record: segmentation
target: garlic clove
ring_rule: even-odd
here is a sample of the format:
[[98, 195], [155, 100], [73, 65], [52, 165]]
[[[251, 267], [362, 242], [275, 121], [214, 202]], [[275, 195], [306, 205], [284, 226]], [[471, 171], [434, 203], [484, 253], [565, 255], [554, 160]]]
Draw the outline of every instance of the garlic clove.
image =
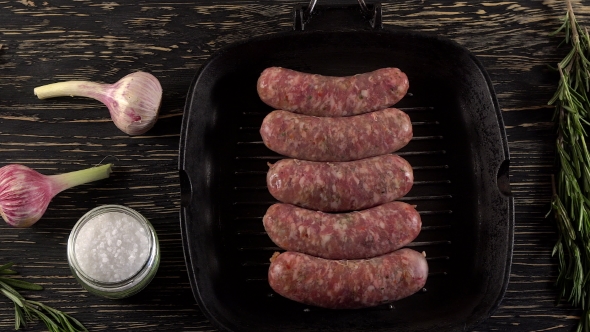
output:
[[46, 177], [25, 166], [15, 164], [0, 168], [0, 214], [5, 221], [10, 225], [16, 227], [28, 227], [38, 221], [44, 213], [54, 195], [55, 190], [50, 180]]
[[139, 135], [143, 134], [153, 127], [158, 118], [163, 92], [161, 85], [157, 78], [149, 73], [139, 71], [127, 75], [115, 83], [111, 84], [105, 84], [83, 81], [72, 81], [55, 83], [35, 88], [34, 93], [41, 99], [64, 96], [79, 96], [92, 98], [100, 101], [107, 106], [113, 121], [118, 128], [129, 135]]
[[56, 175], [47, 176], [39, 173], [31, 168], [17, 164], [11, 164], [0, 168], [0, 216], [10, 225], [16, 227], [29, 227], [38, 221], [44, 214], [52, 198], [60, 192], [71, 187], [109, 177], [112, 164], [108, 164], [73, 172]]

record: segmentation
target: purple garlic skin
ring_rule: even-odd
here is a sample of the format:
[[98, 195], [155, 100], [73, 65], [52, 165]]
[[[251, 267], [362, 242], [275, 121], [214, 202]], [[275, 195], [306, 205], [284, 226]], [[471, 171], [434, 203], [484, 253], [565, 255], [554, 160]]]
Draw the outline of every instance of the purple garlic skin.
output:
[[16, 164], [12, 164], [0, 168], [0, 214], [5, 221], [10, 225], [16, 227], [29, 227], [38, 221], [45, 212], [51, 200], [60, 190], [48, 177], [37, 172], [25, 166]]
[[111, 172], [112, 163], [72, 172], [48, 176], [41, 174], [34, 170], [25, 166], [17, 164], [11, 164], [0, 168], [0, 216], [10, 225], [16, 227], [29, 227], [38, 221], [43, 215], [53, 197], [62, 191], [75, 186], [97, 180], [108, 178]]
[[105, 84], [88, 81], [71, 81], [55, 83], [34, 88], [35, 95], [40, 99], [44, 99], [63, 96], [77, 96], [93, 98], [105, 104], [109, 110], [111, 118], [118, 128], [129, 135], [139, 135], [143, 134], [153, 127], [158, 118], [163, 92], [161, 85], [157, 78], [150, 73], [138, 71], [127, 75], [113, 84]]
[[111, 85], [107, 88], [105, 93], [97, 98], [107, 106], [114, 124], [121, 130], [130, 135], [139, 135], [143, 134], [153, 127], [157, 120], [163, 91], [159, 81], [151, 74], [144, 72], [135, 72], [122, 78], [117, 82]]

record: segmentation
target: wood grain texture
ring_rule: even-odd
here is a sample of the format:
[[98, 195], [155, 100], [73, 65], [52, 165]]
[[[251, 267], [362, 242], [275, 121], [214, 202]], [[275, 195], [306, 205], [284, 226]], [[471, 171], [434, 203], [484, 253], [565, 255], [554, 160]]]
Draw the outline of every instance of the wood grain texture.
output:
[[[21, 163], [48, 175], [81, 169], [100, 163], [105, 158], [116, 163], [110, 180], [76, 187], [59, 194], [52, 202], [42, 220], [31, 229], [16, 229], [0, 224], [0, 262], [14, 261], [21, 275], [44, 286], [46, 290], [24, 294], [76, 316], [92, 331], [136, 330], [145, 331], [214, 331], [194, 301], [186, 273], [179, 227], [180, 189], [177, 169], [179, 135], [185, 97], [195, 73], [208, 57], [224, 46], [256, 36], [290, 30], [294, 1], [192, 1], [0, 0], [0, 164]], [[502, 303], [491, 317], [476, 327], [474, 331], [572, 331], [580, 313], [565, 303], [555, 304], [557, 264], [550, 254], [556, 237], [553, 221], [545, 216], [549, 209], [554, 156], [553, 109], [546, 105], [556, 88], [557, 75], [547, 67], [561, 60], [565, 49], [558, 48], [561, 38], [549, 36], [559, 25], [566, 6], [562, 1], [449, 1], [410, 0], [406, 1], [383, 1], [385, 28], [418, 31], [447, 37], [470, 49], [488, 70], [502, 109], [511, 152], [510, 175], [516, 206], [515, 246], [510, 283]], [[79, 217], [92, 207], [110, 203], [123, 204], [138, 210], [153, 223], [161, 240], [162, 262], [155, 280], [137, 296], [119, 301], [101, 299], [82, 290], [68, 270], [65, 248], [69, 231]], [[128, 138], [110, 122], [108, 110], [97, 101], [80, 98], [59, 98], [40, 101], [33, 94], [33, 87], [62, 80], [90, 80], [110, 83], [135, 70], [149, 71], [159, 78], [164, 89], [161, 117], [155, 127], [145, 135]], [[8, 302], [0, 297], [0, 331], [13, 330], [13, 312]], [[590, 4], [576, 1], [574, 5], [580, 23], [590, 26]], [[43, 331], [41, 324], [34, 324], [26, 331]]]

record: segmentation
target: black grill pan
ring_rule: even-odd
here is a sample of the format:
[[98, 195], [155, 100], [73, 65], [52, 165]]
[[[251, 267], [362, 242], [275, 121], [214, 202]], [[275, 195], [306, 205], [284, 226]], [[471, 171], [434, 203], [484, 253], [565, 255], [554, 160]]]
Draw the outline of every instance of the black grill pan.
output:
[[[183, 116], [179, 164], [182, 196], [181, 225], [186, 262], [193, 293], [201, 309], [216, 327], [225, 331], [465, 331], [488, 317], [501, 301], [508, 282], [513, 246], [514, 216], [508, 176], [509, 153], [501, 115], [491, 82], [482, 66], [466, 49], [447, 39], [409, 32], [380, 29], [379, 14], [371, 17], [374, 30], [356, 7], [318, 7], [304, 30], [267, 35], [231, 45], [217, 52], [201, 67], [190, 88]], [[258, 130], [264, 116], [273, 110], [258, 99], [255, 82], [263, 69], [270, 66], [281, 66], [305, 72], [342, 76], [393, 66], [401, 69], [409, 76], [410, 92], [397, 106], [408, 113], [414, 125], [414, 139], [398, 153], [408, 160], [414, 168], [415, 186], [403, 200], [416, 205], [423, 221], [423, 230], [410, 247], [426, 252], [430, 269], [429, 278], [423, 291], [392, 304], [361, 310], [330, 310], [306, 306], [283, 298], [272, 291], [266, 279], [270, 255], [279, 250], [263, 231], [262, 216], [274, 200], [266, 188], [265, 177], [269, 165], [282, 157], [263, 146]], [[351, 28], [338, 21], [343, 17], [350, 22], [358, 20], [364, 28]]]

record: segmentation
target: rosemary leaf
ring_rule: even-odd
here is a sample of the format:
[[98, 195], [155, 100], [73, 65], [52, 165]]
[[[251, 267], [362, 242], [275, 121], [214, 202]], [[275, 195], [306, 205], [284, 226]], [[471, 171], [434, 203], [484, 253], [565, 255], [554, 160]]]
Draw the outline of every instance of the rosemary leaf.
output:
[[24, 307], [24, 304], [20, 297], [7, 290], [3, 288], [1, 290], [0, 288], [0, 293], [1, 293], [8, 298], [15, 304], [21, 307]]
[[2, 277], [0, 275], [0, 282], [2, 282], [16, 288], [31, 290], [43, 290], [43, 287], [39, 285], [25, 281], [12, 278]]
[[63, 327], [66, 331], [76, 332], [77, 331], [86, 331], [85, 327], [76, 319], [67, 314], [45, 305], [39, 302], [33, 301], [28, 302], [34, 304], [41, 310], [49, 314], [54, 317], [56, 321], [60, 322]]
[[0, 289], [4, 289], [9, 292], [16, 296], [20, 296], [20, 294], [12, 287], [5, 283], [1, 280], [0, 281]]
[[0, 268], [0, 275], [9, 275], [16, 274], [16, 271], [11, 270], [10, 267], [14, 266], [13, 265], [13, 263], [6, 263], [8, 264], [1, 265]]
[[19, 330], [21, 327], [25, 327], [26, 325], [26, 319], [22, 308], [20, 307], [15, 303], [14, 302], [15, 318], [15, 330]]
[[60, 327], [49, 317], [43, 312], [42, 311], [31, 306], [30, 309], [34, 314], [37, 317], [44, 323], [50, 332], [56, 332], [60, 331]]
[[2, 265], [0, 265], [0, 271], [8, 269], [14, 265], [14, 263], [10, 262]]

